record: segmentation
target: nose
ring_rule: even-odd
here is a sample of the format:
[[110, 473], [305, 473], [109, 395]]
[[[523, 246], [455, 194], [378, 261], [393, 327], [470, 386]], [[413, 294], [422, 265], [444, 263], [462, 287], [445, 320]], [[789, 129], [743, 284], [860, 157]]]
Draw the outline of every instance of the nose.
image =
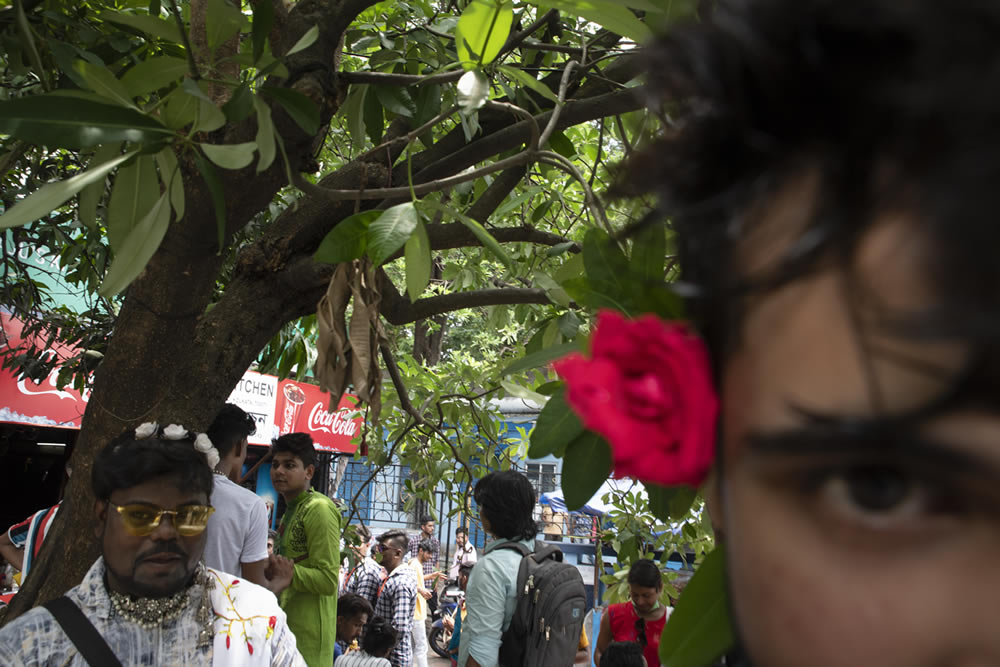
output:
[[175, 525], [174, 516], [169, 514], [161, 515], [157, 524], [154, 528], [149, 537], [155, 541], [169, 541], [176, 540], [179, 536]]

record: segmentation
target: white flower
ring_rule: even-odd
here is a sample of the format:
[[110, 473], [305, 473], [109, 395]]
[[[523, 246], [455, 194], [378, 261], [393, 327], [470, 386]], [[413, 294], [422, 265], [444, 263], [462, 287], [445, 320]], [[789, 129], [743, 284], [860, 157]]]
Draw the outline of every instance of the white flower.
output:
[[145, 439], [150, 437], [155, 434], [158, 428], [158, 424], [154, 422], [148, 422], [142, 424], [135, 429], [135, 436], [137, 440]]
[[196, 436], [194, 443], [194, 448], [198, 451], [206, 454], [214, 448], [212, 443], [206, 433], [201, 433]]
[[162, 430], [162, 435], [165, 439], [172, 440], [179, 440], [184, 438], [188, 435], [188, 431], [182, 426], [175, 424], [170, 424]]
[[466, 115], [470, 114], [483, 106], [489, 98], [490, 88], [489, 82], [485, 75], [479, 70], [469, 70], [459, 80], [457, 84], [457, 97], [459, 105]]
[[207, 461], [210, 468], [214, 469], [219, 462], [220, 458], [217, 448], [212, 447], [206, 454]]

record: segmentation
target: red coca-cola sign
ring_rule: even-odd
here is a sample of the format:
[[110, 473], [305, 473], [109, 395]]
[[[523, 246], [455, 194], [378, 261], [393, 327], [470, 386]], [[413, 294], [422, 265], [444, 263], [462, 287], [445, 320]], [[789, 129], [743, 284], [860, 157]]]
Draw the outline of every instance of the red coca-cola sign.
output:
[[357, 450], [363, 423], [363, 413], [357, 406], [357, 398], [349, 394], [342, 396], [336, 410], [332, 412], [328, 411], [330, 395], [315, 386], [284, 379], [278, 386], [278, 404], [275, 414], [275, 424], [280, 434], [292, 432], [304, 432], [311, 436], [318, 450], [352, 454]]
[[[57, 384], [58, 367], [39, 383], [26, 378], [18, 379], [14, 373], [6, 369], [0, 370], [0, 422], [79, 429], [90, 392], [81, 393], [69, 387], [59, 388]], [[0, 339], [0, 351], [16, 350], [23, 344], [22, 323], [8, 314], [0, 312], [0, 322], [3, 328], [4, 339]], [[50, 345], [42, 344], [47, 348], [43, 354], [64, 359], [74, 356], [75, 352], [72, 348], [56, 343]]]

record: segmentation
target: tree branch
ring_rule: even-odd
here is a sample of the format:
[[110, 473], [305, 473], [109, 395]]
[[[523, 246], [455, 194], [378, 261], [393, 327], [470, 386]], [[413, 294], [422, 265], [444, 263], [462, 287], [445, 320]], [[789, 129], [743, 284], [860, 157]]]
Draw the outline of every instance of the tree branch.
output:
[[390, 324], [400, 325], [458, 310], [480, 306], [511, 304], [551, 304], [550, 300], [543, 289], [533, 288], [497, 288], [457, 292], [421, 299], [411, 303], [406, 296], [401, 295], [385, 274], [380, 272], [380, 285], [383, 296], [380, 312]]

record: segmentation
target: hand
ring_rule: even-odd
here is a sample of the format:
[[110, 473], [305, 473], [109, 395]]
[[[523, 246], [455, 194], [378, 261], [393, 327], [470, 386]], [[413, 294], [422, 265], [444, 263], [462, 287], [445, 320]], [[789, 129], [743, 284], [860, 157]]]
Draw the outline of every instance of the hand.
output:
[[454, 631], [454, 619], [450, 616], [447, 615], [442, 618], [442, 624], [445, 629], [449, 631]]
[[432, 596], [433, 595], [431, 591], [426, 589], [424, 590], [420, 590], [419, 592], [422, 597], [426, 600], [429, 600]]
[[272, 554], [269, 558], [268, 566], [265, 570], [265, 575], [267, 579], [267, 588], [276, 595], [283, 591], [291, 585], [294, 572], [294, 563], [289, 559], [279, 555]]

